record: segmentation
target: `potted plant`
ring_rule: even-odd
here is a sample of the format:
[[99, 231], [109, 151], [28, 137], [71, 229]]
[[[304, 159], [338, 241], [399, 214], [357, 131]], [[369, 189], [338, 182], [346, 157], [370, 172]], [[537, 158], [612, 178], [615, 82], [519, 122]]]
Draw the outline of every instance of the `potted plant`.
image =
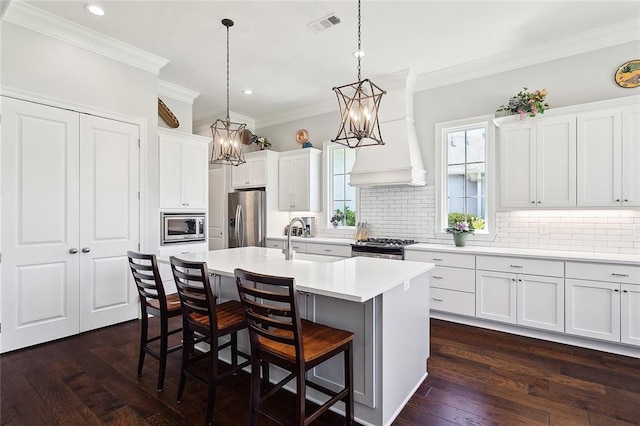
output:
[[501, 105], [496, 111], [496, 115], [513, 115], [518, 114], [520, 119], [524, 118], [525, 116], [534, 117], [539, 113], [543, 114], [545, 110], [549, 108], [549, 104], [545, 100], [547, 93], [547, 89], [536, 90], [530, 93], [526, 87], [525, 87], [515, 96], [511, 97], [506, 105]]
[[446, 232], [453, 235], [455, 246], [460, 247], [464, 247], [466, 244], [468, 234], [474, 234], [474, 227], [470, 223], [464, 222], [458, 222], [453, 226], [449, 227], [445, 229], [445, 233]]
[[272, 146], [270, 142], [266, 137], [262, 136], [252, 135], [252, 139], [254, 143], [258, 146], [259, 150], [263, 150]]

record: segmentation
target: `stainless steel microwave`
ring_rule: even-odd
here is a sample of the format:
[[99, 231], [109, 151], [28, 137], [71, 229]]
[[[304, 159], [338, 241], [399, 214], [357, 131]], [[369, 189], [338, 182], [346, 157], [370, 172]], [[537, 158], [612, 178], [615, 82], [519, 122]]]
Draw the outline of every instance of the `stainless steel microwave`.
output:
[[161, 213], [161, 245], [175, 243], [205, 241], [205, 213]]

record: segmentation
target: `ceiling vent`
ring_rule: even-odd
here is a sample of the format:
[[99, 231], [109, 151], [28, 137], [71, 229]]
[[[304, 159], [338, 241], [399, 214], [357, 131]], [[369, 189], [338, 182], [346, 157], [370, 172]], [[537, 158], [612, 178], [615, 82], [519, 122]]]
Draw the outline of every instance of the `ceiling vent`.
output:
[[340, 19], [332, 13], [328, 15], [310, 23], [307, 25], [314, 33], [318, 33], [325, 30], [330, 28], [340, 23]]

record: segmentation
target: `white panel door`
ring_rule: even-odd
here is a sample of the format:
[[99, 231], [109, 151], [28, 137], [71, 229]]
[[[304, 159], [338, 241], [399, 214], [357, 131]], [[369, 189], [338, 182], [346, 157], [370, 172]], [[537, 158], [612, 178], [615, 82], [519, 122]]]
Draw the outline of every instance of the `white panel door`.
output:
[[577, 206], [621, 206], [621, 200], [621, 109], [612, 109], [608, 110], [582, 113], [578, 115], [577, 124]]
[[570, 279], [566, 279], [566, 333], [571, 334], [616, 342], [620, 342], [620, 284], [615, 283]]
[[640, 206], [640, 106], [636, 106], [628, 107], [623, 110], [623, 120], [622, 124], [623, 128], [622, 147], [622, 194], [623, 206]]
[[538, 123], [536, 130], [537, 134], [536, 152], [536, 205], [543, 208], [548, 207], [576, 207], [576, 116], [566, 116], [545, 119]]
[[559, 332], [564, 332], [564, 279], [560, 278], [518, 274], [517, 279], [517, 323], [521, 325]]
[[516, 275], [514, 274], [490, 271], [476, 271], [476, 317], [516, 324]]
[[215, 250], [224, 248], [225, 242], [224, 234], [225, 226], [225, 216], [227, 201], [226, 193], [225, 189], [226, 185], [225, 178], [225, 167], [209, 169], [209, 193], [208, 202], [209, 206], [208, 210], [209, 214], [208, 232], [209, 250]]
[[535, 176], [536, 154], [536, 130], [534, 124], [528, 123], [517, 123], [517, 125], [500, 128], [500, 169], [501, 198], [500, 205], [504, 208], [533, 207], [536, 203], [536, 180]]
[[138, 198], [139, 180], [138, 144], [139, 126], [92, 116], [81, 115], [80, 122], [80, 249], [80, 330], [84, 331], [136, 318], [138, 310], [137, 292], [128, 267], [127, 250], [139, 250], [139, 202]]
[[3, 97], [2, 136], [3, 228], [2, 259], [2, 321], [1, 348], [3, 352], [75, 334], [79, 331], [78, 276], [78, 226], [79, 216], [78, 193], [79, 160], [78, 143], [78, 114], [68, 111]]
[[632, 285], [622, 284], [621, 287], [622, 292], [621, 297], [621, 342], [624, 343], [640, 346], [640, 286], [636, 285]]

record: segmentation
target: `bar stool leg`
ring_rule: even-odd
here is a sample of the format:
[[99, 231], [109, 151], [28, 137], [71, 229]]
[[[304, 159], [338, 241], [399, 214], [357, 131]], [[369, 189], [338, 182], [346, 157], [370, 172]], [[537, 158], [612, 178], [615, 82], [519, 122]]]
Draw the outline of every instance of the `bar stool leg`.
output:
[[142, 374], [143, 366], [146, 353], [145, 349], [147, 344], [148, 332], [148, 317], [145, 310], [143, 311], [141, 317], [141, 329], [139, 351], [139, 361], [137, 374], [139, 378]]

